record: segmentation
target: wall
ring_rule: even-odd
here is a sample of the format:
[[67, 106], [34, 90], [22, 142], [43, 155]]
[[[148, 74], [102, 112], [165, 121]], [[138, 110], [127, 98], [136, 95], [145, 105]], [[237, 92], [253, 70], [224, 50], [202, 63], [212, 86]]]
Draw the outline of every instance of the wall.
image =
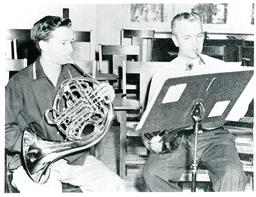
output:
[[[219, 25], [221, 24], [205, 24], [204, 29], [209, 32], [213, 33], [254, 33], [254, 26], [250, 24], [251, 16], [252, 1], [245, 1], [243, 2], [233, 1], [228, 3], [228, 9], [227, 24]], [[133, 23], [129, 22], [129, 9], [128, 5], [124, 10], [123, 15], [128, 18], [124, 18], [124, 23], [125, 27], [129, 28], [138, 29], [154, 29], [157, 31], [170, 31], [170, 23], [172, 18], [177, 14], [181, 12], [190, 12], [192, 7], [197, 3], [190, 2], [192, 3], [181, 3], [169, 4], [165, 3], [165, 7], [167, 12], [168, 20], [162, 23]], [[213, 1], [208, 3], [214, 3]]]
[[[120, 30], [123, 28], [130, 28], [127, 26], [128, 10], [128, 4], [58, 4], [34, 4], [30, 3], [29, 5], [20, 4], [10, 7], [11, 6], [5, 8], [5, 15], [7, 19], [6, 28], [21, 28], [30, 29], [36, 20], [46, 15], [57, 15], [62, 16], [62, 8], [69, 8], [70, 16], [72, 20], [72, 25], [73, 29], [78, 31], [89, 30], [94, 30], [95, 34], [95, 50], [98, 51], [98, 44], [120, 44]], [[245, 3], [238, 7], [236, 4], [230, 4], [230, 13], [232, 21], [228, 21], [229, 25], [225, 25], [225, 29], [234, 33], [248, 30], [249, 25], [244, 22], [250, 15], [250, 9], [251, 3]], [[175, 13], [189, 10], [191, 6], [190, 4], [168, 4], [170, 11], [170, 16], [173, 16]], [[142, 29], [144, 25], [137, 24], [132, 28], [138, 29]], [[168, 31], [170, 25], [168, 21], [165, 26]], [[160, 26], [156, 25], [153, 28], [159, 31]], [[215, 26], [214, 30], [220, 28]], [[210, 30], [214, 25], [210, 25]], [[219, 29], [223, 32], [226, 30]], [[146, 25], [144, 29], [148, 29]]]
[[5, 8], [10, 11], [5, 14], [8, 19], [8, 23], [6, 23], [6, 28], [26, 29], [30, 29], [36, 21], [44, 16], [49, 15], [55, 15], [62, 16], [62, 8], [69, 8], [69, 15], [73, 22], [72, 25], [73, 29], [79, 31], [95, 29], [96, 25], [96, 4], [85, 5], [81, 5], [61, 4], [62, 5], [54, 4], [49, 5], [45, 4], [33, 4], [27, 5], [21, 4], [21, 5]]
[[94, 30], [95, 34], [96, 44], [100, 43], [105, 44], [120, 44], [120, 31], [122, 27], [123, 19], [123, 4], [82, 4], [75, 5], [75, 4], [52, 5], [42, 4], [38, 5], [34, 4], [30, 4], [29, 6], [21, 5], [13, 7], [5, 8], [12, 11], [5, 14], [8, 19], [6, 26], [7, 29], [11, 28], [18, 29], [30, 29], [36, 21], [46, 15], [55, 15], [62, 16], [62, 8], [69, 8], [69, 16], [72, 21], [72, 28], [77, 31], [83, 31]]
[[[228, 2], [227, 20], [227, 24], [206, 24], [205, 23], [204, 28], [207, 32], [216, 33], [254, 33], [254, 26], [250, 24], [251, 20], [251, 14], [252, 2], [248, 1], [246, 1], [242, 3], [238, 3], [234, 1], [235, 2]], [[191, 11], [191, 8], [195, 5], [193, 4], [175, 4], [174, 7], [174, 12], [175, 14], [186, 11]]]
[[[62, 8], [70, 8], [70, 17], [73, 22], [73, 29], [82, 31], [91, 29], [96, 30], [96, 43], [111, 44], [119, 44], [119, 32], [121, 28], [130, 26], [127, 24], [128, 16], [128, 4], [64, 4], [60, 5], [56, 4], [34, 4], [30, 3], [29, 5], [19, 4], [11, 7], [9, 4], [4, 10], [7, 19], [6, 26], [8, 28], [31, 28], [35, 21], [44, 16], [49, 14], [62, 16]], [[253, 27], [249, 24], [249, 20], [251, 12], [251, 2], [244, 2], [243, 4], [229, 3], [228, 18], [228, 24], [223, 27], [211, 25], [208, 28], [213, 31], [216, 29], [222, 31], [222, 32], [226, 30], [235, 33], [243, 31], [250, 31]], [[171, 17], [177, 13], [183, 11], [189, 11], [192, 5], [193, 4], [166, 4], [169, 8]], [[129, 24], [138, 29], [150, 27], [153, 25], [151, 24], [142, 24]], [[161, 29], [160, 24], [154, 25], [154, 29]], [[168, 31], [169, 29], [169, 23], [165, 26]]]
[[120, 31], [123, 27], [123, 21], [124, 13], [123, 15], [124, 5], [122, 4], [99, 4], [95, 7], [97, 7], [97, 11], [96, 24], [97, 24], [96, 31], [96, 43], [105, 44], [109, 44], [116, 45], [120, 44]]

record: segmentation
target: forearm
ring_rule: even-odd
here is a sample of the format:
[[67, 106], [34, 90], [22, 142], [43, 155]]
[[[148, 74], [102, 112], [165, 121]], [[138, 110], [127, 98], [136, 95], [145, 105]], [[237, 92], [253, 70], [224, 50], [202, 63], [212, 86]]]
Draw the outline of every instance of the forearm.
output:
[[21, 151], [21, 138], [22, 134], [21, 123], [23, 118], [21, 113], [23, 106], [23, 101], [22, 103], [23, 98], [21, 89], [18, 85], [18, 83], [17, 83], [11, 82], [13, 83], [8, 84], [5, 90], [5, 147], [8, 151], [12, 152], [16, 152], [20, 153]]
[[5, 148], [9, 151], [13, 153], [20, 153], [21, 151], [21, 144], [22, 132], [20, 132], [20, 130], [17, 125], [13, 124], [6, 124], [5, 127]]

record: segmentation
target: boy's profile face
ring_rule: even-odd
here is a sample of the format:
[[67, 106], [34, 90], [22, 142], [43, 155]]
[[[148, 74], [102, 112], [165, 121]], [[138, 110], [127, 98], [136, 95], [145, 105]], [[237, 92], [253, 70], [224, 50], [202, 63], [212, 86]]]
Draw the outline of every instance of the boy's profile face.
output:
[[48, 59], [50, 61], [55, 64], [59, 64], [62, 65], [67, 63], [70, 62], [70, 57], [73, 50], [72, 43], [74, 40], [74, 35], [73, 31], [69, 28], [64, 26], [60, 26], [62, 27], [59, 27], [51, 33], [51, 37], [48, 41], [43, 41], [44, 43], [42, 49], [42, 51]]
[[193, 59], [197, 58], [197, 56], [195, 52], [200, 53], [202, 52], [203, 45], [204, 39], [204, 33], [201, 26], [200, 22], [195, 20], [195, 21], [182, 20], [176, 22], [175, 30], [173, 38], [174, 43], [179, 47], [179, 55], [184, 57], [188, 59]]

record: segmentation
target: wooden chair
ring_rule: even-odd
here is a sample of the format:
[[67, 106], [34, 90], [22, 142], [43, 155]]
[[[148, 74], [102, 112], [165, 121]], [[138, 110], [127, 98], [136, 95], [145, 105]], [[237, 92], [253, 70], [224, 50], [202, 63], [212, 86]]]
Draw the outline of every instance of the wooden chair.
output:
[[[118, 76], [118, 83], [117, 85], [113, 84], [115, 89], [120, 92], [121, 90], [121, 80], [122, 76], [121, 73], [122, 61], [124, 60], [131, 59], [135, 61], [139, 60], [140, 52], [140, 47], [137, 45], [129, 45], [125, 46], [117, 45], [103, 45], [99, 44], [99, 65], [98, 72], [102, 73], [103, 67], [103, 60], [106, 59], [108, 64], [109, 62], [108, 69], [104, 68], [109, 75], [111, 73], [117, 76]], [[133, 88], [134, 90], [134, 87], [130, 87]]]
[[126, 130], [127, 132], [126, 134], [122, 134], [123, 138], [121, 141], [125, 144], [124, 146], [125, 150], [122, 151], [126, 153], [123, 160], [124, 161], [120, 161], [125, 171], [121, 172], [120, 171], [120, 175], [123, 179], [127, 173], [127, 166], [140, 166], [144, 164], [147, 157], [147, 151], [141, 140], [139, 133], [135, 129], [138, 123], [140, 116], [144, 111], [147, 100], [147, 96], [150, 84], [151, 79], [153, 75], [160, 67], [165, 65], [165, 62], [145, 62], [123, 61], [123, 74], [122, 72], [123, 78], [123, 91], [124, 99], [127, 99], [127, 91], [126, 87], [128, 75], [126, 74], [139, 74], [139, 102], [142, 107], [140, 111], [138, 111], [137, 118], [138, 120], [131, 121], [127, 120]]
[[216, 58], [220, 59], [224, 61], [226, 60], [225, 53], [225, 48], [226, 46], [224, 45], [220, 45], [222, 46], [204, 46], [203, 49], [202, 53]]
[[225, 126], [230, 132], [232, 134], [235, 136], [235, 142], [237, 149], [238, 152], [240, 156], [241, 161], [243, 164], [243, 168], [248, 178], [248, 181], [250, 189], [254, 190], [254, 160], [253, 162], [254, 156], [254, 152], [253, 131], [253, 123], [254, 125], [253, 117], [245, 117], [247, 116], [243, 117], [238, 121], [228, 121], [225, 125]]
[[142, 112], [145, 108], [147, 100], [147, 96], [150, 84], [151, 79], [154, 73], [155, 73], [160, 69], [168, 63], [164, 62], [146, 62], [138, 61], [140, 62], [128, 61], [123, 61], [123, 65], [122, 66], [123, 70], [122, 75], [123, 81], [122, 79], [123, 87], [123, 95], [127, 95], [127, 81], [129, 77], [128, 74], [138, 74], [140, 75], [139, 86], [139, 101], [142, 106]]
[[87, 73], [93, 77], [93, 78], [97, 79], [96, 76], [97, 69], [96, 66], [97, 68], [96, 64], [96, 60], [90, 61], [86, 60], [82, 61], [84, 62], [74, 61], [74, 65], [75, 63], [83, 72]]
[[239, 61], [241, 61], [243, 66], [254, 66], [254, 46], [239, 46], [238, 50], [239, 56]]
[[[155, 31], [153, 30], [138, 30], [126, 29], [122, 29], [121, 32], [121, 45], [126, 45], [127, 43], [130, 45], [139, 45], [140, 47], [140, 57], [139, 61], [152, 61], [152, 54], [153, 42]], [[128, 41], [130, 42], [127, 42]]]
[[[28, 56], [27, 51], [21, 50], [29, 43], [26, 42], [31, 41], [32, 41], [30, 37], [30, 30], [28, 29], [8, 29], [7, 28], [5, 37], [6, 43], [6, 58], [15, 59], [20, 59], [27, 58], [26, 56], [27, 54]], [[24, 49], [26, 50], [26, 48]]]
[[76, 31], [74, 32], [75, 36], [75, 40], [73, 43], [73, 47], [72, 58], [75, 60], [78, 65], [85, 66], [82, 64], [84, 64], [88, 61], [93, 61], [95, 58], [95, 51], [94, 40], [95, 40], [94, 36], [93, 31]]
[[30, 30], [28, 29], [8, 29], [6, 30], [5, 41], [5, 47], [6, 45], [5, 52], [5, 58], [12, 59], [27, 59], [27, 65], [28, 65], [35, 61], [39, 54], [39, 52], [30, 36]]
[[14, 74], [24, 68], [28, 65], [28, 60], [29, 56], [28, 52], [36, 46], [32, 44], [34, 43], [33, 42], [30, 37], [30, 30], [26, 29], [7, 29], [5, 33], [5, 39], [4, 58], [5, 56], [4, 63], [4, 68], [5, 73], [4, 77], [4, 84], [6, 85], [13, 74]]
[[4, 64], [5, 68], [4, 83], [6, 85], [11, 77], [13, 77], [11, 76], [27, 66], [27, 59], [25, 58], [23, 59], [6, 59], [4, 60]]

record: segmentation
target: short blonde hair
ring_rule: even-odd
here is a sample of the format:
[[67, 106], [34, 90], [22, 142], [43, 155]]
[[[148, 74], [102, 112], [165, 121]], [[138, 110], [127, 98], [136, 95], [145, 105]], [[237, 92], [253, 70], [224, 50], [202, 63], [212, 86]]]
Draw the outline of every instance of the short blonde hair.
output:
[[185, 20], [193, 22], [194, 21], [198, 21], [202, 27], [202, 22], [199, 14], [192, 12], [191, 13], [187, 12], [183, 12], [178, 14], [172, 19], [171, 26], [172, 35], [173, 34], [175, 34], [176, 23], [179, 21]]

